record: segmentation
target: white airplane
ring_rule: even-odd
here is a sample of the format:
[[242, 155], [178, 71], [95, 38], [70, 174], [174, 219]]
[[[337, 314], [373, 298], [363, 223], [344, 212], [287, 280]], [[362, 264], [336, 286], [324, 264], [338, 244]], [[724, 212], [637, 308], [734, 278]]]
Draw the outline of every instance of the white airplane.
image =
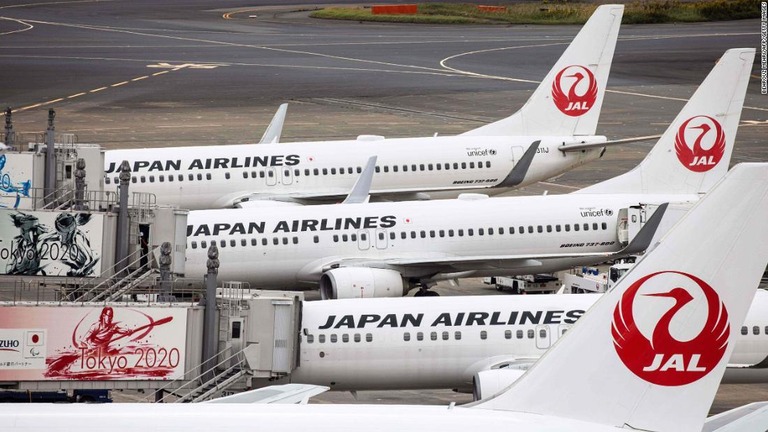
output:
[[[420, 431], [513, 430], [523, 432], [603, 432], [625, 430], [665, 432], [700, 432], [734, 346], [734, 336], [739, 332], [768, 259], [768, 164], [746, 164], [735, 167], [729, 176], [679, 222], [652, 251], [641, 259], [610, 292], [606, 293], [561, 339], [510, 387], [485, 400], [464, 406], [351, 405], [262, 405], [238, 403], [175, 404], [14, 404], [0, 404], [4, 432], [103, 430], [108, 423], [110, 431], [178, 430], [187, 432], [242, 429], [335, 431]], [[723, 431], [738, 422], [719, 415], [717, 424]], [[763, 426], [768, 419], [768, 410], [761, 411]], [[754, 412], [748, 421], [757, 421]]]
[[[131, 191], [155, 193], [158, 203], [194, 209], [308, 204], [337, 201], [346, 195], [370, 156], [378, 155], [378, 163], [371, 190], [373, 197], [381, 200], [422, 199], [447, 191], [458, 191], [492, 189], [498, 192], [554, 177], [601, 156], [606, 138], [595, 134], [623, 11], [622, 5], [606, 5], [598, 8], [524, 106], [511, 116], [457, 136], [390, 139], [364, 135], [355, 140], [281, 144], [235, 145], [113, 150], [105, 152], [105, 182], [106, 186], [118, 184], [118, 167], [126, 160], [133, 174]], [[271, 142], [276, 140], [268, 137], [262, 139]]]
[[570, 195], [497, 198], [480, 198], [476, 195], [453, 200], [313, 206], [289, 208], [191, 211], [188, 217], [187, 274], [194, 277], [206, 272], [207, 248], [216, 243], [220, 256], [219, 280], [246, 281], [257, 288], [320, 287], [323, 298], [376, 297], [398, 297], [414, 286], [420, 286], [422, 295], [435, 280], [511, 274], [528, 274], [562, 269], [573, 265], [601, 262], [616, 253], [638, 253], [644, 251], [664, 213], [648, 220], [640, 234], [632, 235], [641, 222], [634, 219], [636, 206], [670, 203], [693, 203], [727, 172], [755, 50], [750, 48], [727, 51], [642, 163], [630, 172]]
[[[500, 391], [518, 378], [571, 328], [582, 315], [600, 298], [602, 294], [574, 294], [568, 295], [488, 296], [458, 296], [434, 298], [376, 298], [302, 302], [299, 365], [290, 376], [290, 382], [327, 386], [332, 390], [354, 391], [365, 390], [450, 389], [462, 392], [473, 392], [477, 400]], [[768, 290], [758, 290], [744, 323], [734, 339], [735, 345], [723, 383], [768, 382]]]

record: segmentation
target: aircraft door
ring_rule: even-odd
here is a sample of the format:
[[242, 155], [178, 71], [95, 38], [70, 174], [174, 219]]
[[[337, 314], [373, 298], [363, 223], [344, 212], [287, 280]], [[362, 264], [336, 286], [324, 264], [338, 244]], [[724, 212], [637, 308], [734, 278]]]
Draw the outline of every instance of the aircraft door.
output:
[[378, 249], [386, 249], [388, 245], [388, 241], [387, 236], [388, 234], [386, 229], [377, 229], [376, 232], [376, 238], [375, 242], [377, 250]]
[[537, 325], [536, 328], [536, 336], [535, 334], [537, 348], [542, 349], [548, 349], [551, 344], [550, 337], [550, 333], [549, 326], [545, 325]]
[[290, 167], [281, 167], [280, 170], [282, 174], [282, 184], [287, 185], [288, 185], [292, 184], [293, 180], [293, 175], [292, 171]]
[[358, 233], [358, 246], [360, 250], [367, 250], [370, 248], [370, 244], [369, 231], [367, 230], [359, 230]]
[[273, 167], [271, 167], [267, 169], [266, 174], [266, 182], [267, 186], [273, 186], [277, 184], [277, 174], [278, 176], [277, 170]]

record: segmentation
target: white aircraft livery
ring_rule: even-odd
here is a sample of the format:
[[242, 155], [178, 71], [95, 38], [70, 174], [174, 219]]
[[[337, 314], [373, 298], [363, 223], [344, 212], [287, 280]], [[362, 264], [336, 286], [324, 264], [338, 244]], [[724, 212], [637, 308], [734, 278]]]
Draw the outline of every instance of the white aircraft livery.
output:
[[[478, 400], [508, 386], [574, 325], [581, 316], [600, 298], [602, 294], [573, 294], [567, 295], [488, 296], [457, 296], [434, 298], [382, 298], [309, 301], [302, 304], [299, 366], [290, 376], [290, 382], [328, 386], [333, 390], [354, 390], [453, 389], [464, 392], [472, 391]], [[768, 378], [768, 290], [758, 290], [744, 324], [735, 336], [735, 347], [723, 382], [766, 382]]]
[[[0, 409], [4, 432], [108, 430], [115, 432], [158, 430], [181, 430], [188, 432], [220, 430], [339, 431], [420, 431], [514, 430], [520, 432], [613, 432], [632, 430], [663, 432], [700, 432], [735, 344], [734, 339], [745, 318], [768, 259], [768, 164], [746, 164], [735, 167], [731, 173], [676, 225], [613, 289], [601, 297], [551, 349], [507, 389], [473, 404], [463, 406], [355, 405], [304, 404], [300, 405], [266, 405], [240, 403], [163, 404], [1, 404]], [[768, 412], [762, 412], [764, 425]]]
[[370, 194], [376, 199], [395, 200], [428, 198], [430, 194], [454, 191], [489, 189], [499, 192], [554, 177], [601, 156], [606, 138], [595, 135], [624, 6], [606, 5], [598, 8], [524, 106], [511, 116], [457, 136], [389, 139], [373, 136], [360, 136], [358, 140], [270, 144], [280, 136], [264, 144], [113, 150], [105, 152], [105, 182], [106, 186], [119, 184], [118, 170], [124, 160], [132, 172], [131, 191], [155, 193], [158, 203], [194, 209], [307, 204], [335, 202], [347, 194], [370, 156], [379, 157]]
[[727, 173], [755, 49], [728, 50], [640, 165], [628, 173], [569, 195], [501, 198], [483, 198], [474, 194], [451, 200], [226, 210], [191, 211], [188, 217], [187, 275], [196, 277], [206, 272], [207, 249], [215, 243], [220, 255], [219, 280], [245, 281], [258, 288], [319, 287], [324, 298], [401, 296], [411, 287], [420, 286], [422, 295], [435, 280], [510, 274], [526, 274], [558, 270], [577, 264], [600, 262], [616, 253], [641, 253], [651, 240], [664, 214], [658, 211], [656, 217], [648, 217], [655, 208], [666, 209], [665, 203], [694, 203]]

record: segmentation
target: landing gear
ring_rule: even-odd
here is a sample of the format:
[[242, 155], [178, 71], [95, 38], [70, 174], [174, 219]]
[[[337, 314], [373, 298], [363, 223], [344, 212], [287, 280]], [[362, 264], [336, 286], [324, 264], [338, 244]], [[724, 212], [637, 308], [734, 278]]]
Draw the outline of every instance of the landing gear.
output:
[[414, 297], [424, 297], [439, 296], [439, 293], [426, 289], [419, 289], [414, 295]]

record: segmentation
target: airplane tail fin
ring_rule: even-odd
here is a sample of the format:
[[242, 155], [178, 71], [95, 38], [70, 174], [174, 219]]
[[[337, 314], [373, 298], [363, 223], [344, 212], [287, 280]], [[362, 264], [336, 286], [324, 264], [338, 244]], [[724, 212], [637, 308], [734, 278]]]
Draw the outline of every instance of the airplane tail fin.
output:
[[642, 162], [632, 170], [622, 175], [580, 190], [575, 193], [651, 193], [690, 194], [705, 193], [725, 175], [729, 166], [748, 82], [756, 50], [750, 47], [726, 51], [704, 81]]
[[598, 7], [524, 106], [512, 116], [464, 133], [461, 135], [488, 136], [511, 135], [595, 135], [623, 12], [624, 5], [605, 5]]
[[705, 197], [607, 293], [524, 375], [507, 389], [487, 401], [475, 404], [474, 408], [527, 412], [561, 417], [636, 430], [700, 432], [734, 346], [735, 335], [739, 332], [768, 260], [768, 164], [739, 164]]

